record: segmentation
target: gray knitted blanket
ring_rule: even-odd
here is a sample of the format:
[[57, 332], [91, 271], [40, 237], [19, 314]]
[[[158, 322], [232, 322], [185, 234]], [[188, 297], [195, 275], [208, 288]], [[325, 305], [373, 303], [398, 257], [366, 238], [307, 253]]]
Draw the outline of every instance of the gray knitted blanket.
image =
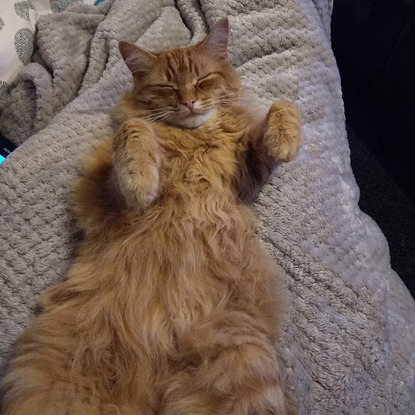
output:
[[110, 118], [102, 108], [111, 107], [131, 85], [131, 76], [120, 58], [117, 46], [119, 40], [135, 41], [149, 49], [169, 48], [200, 40], [208, 28], [221, 17], [229, 16], [231, 25], [230, 58], [237, 68], [247, 89], [253, 92], [264, 106], [281, 97], [296, 101], [302, 111], [304, 144], [297, 160], [280, 167], [271, 183], [266, 186], [255, 205], [258, 233], [279, 264], [285, 269], [291, 305], [285, 324], [279, 353], [287, 369], [288, 382], [302, 414], [408, 414], [415, 414], [415, 304], [398, 276], [391, 270], [387, 243], [376, 224], [358, 209], [359, 191], [351, 172], [338, 70], [330, 47], [329, 27], [332, 0], [109, 0], [98, 7], [79, 5], [64, 13], [46, 16], [39, 21], [35, 62], [26, 67], [1, 117], [2, 134], [18, 143], [25, 141], [0, 167], [0, 247], [0, 338], [1, 370], [6, 367], [15, 339], [33, 317], [38, 296], [47, 286], [63, 278], [70, 264], [77, 232], [68, 209], [68, 195], [71, 179], [77, 175], [80, 159], [95, 140], [111, 130]]

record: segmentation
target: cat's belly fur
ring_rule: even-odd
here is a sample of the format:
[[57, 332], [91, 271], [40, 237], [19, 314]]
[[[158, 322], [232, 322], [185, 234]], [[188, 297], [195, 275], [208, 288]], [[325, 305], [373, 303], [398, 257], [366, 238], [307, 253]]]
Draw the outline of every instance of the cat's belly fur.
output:
[[[141, 338], [144, 344], [148, 345], [162, 353], [176, 352], [176, 342], [191, 326], [194, 322], [225, 309], [229, 306], [231, 296], [238, 284], [243, 285], [245, 279], [258, 272], [260, 257], [266, 254], [254, 239], [246, 237], [240, 230], [226, 229], [218, 230], [214, 228], [204, 232], [194, 229], [186, 234], [180, 233], [184, 244], [180, 243], [181, 239], [171, 231], [165, 234], [161, 243], [160, 239], [151, 240], [157, 233], [153, 227], [150, 235], [144, 236], [146, 243], [137, 240], [137, 251], [129, 250], [132, 257], [126, 261], [129, 268], [124, 270], [125, 286], [112, 287], [119, 299], [119, 304], [127, 305], [121, 301], [127, 297], [130, 301], [128, 306], [136, 318], [128, 323], [132, 329], [140, 333], [137, 340]], [[144, 244], [148, 249], [140, 254], [140, 249]], [[255, 252], [251, 247], [255, 245]], [[119, 311], [126, 313], [125, 309]]]
[[[133, 242], [130, 235], [128, 244], [118, 243], [108, 247], [106, 253], [98, 254], [93, 262], [82, 262], [82, 253], [70, 272], [69, 279], [50, 289], [43, 298], [46, 314], [70, 316], [70, 334], [76, 337], [70, 342], [75, 349], [83, 347], [93, 350], [94, 344], [86, 345], [90, 341], [99, 344], [101, 340], [100, 348], [113, 347], [114, 343], [133, 351], [142, 358], [146, 355], [155, 365], [157, 360], [177, 356], [180, 339], [191, 327], [194, 322], [229, 308], [236, 291], [244, 290], [247, 297], [255, 301], [255, 294], [248, 291], [256, 285], [259, 278], [263, 281], [274, 279], [276, 270], [269, 268], [270, 258], [250, 233], [242, 229], [225, 229], [210, 232], [205, 236], [197, 234], [192, 242], [180, 246], [173, 233], [165, 235], [162, 246], [147, 240], [157, 233], [154, 228], [145, 242], [139, 238]], [[104, 351], [96, 349], [93, 353], [96, 357]], [[146, 249], [140, 249], [145, 244]]]
[[[83, 261], [82, 250], [72, 269], [68, 279], [47, 291], [43, 298], [44, 311], [24, 334], [17, 351], [21, 364], [27, 367], [33, 356], [33, 367], [40, 368], [40, 376], [46, 373], [71, 388], [67, 393], [89, 397], [91, 389], [113, 402], [131, 402], [146, 398], [145, 391], [152, 385], [164, 384], [177, 368], [187, 364], [187, 356], [183, 351], [186, 335], [198, 324], [203, 326], [204, 320], [219, 314], [226, 319], [226, 313], [241, 309], [249, 315], [268, 321], [271, 341], [277, 329], [277, 318], [280, 294], [277, 276], [278, 270], [267, 253], [249, 232], [240, 240], [230, 237], [229, 246], [224, 245], [224, 236], [219, 232], [201, 251], [200, 238], [185, 246], [193, 246], [193, 253], [178, 246], [175, 255], [182, 251], [182, 262], [168, 255], [164, 257], [157, 249], [145, 252], [139, 251], [140, 240], [135, 241], [137, 250], [132, 249], [131, 239], [125, 252], [118, 246], [109, 246], [107, 252], [98, 254], [92, 262]], [[125, 262], [116, 261], [118, 255], [123, 256]], [[169, 258], [176, 266], [169, 269]], [[261, 312], [261, 300], [266, 311]], [[217, 255], [220, 247], [224, 255]], [[189, 260], [194, 255], [196, 262]]]

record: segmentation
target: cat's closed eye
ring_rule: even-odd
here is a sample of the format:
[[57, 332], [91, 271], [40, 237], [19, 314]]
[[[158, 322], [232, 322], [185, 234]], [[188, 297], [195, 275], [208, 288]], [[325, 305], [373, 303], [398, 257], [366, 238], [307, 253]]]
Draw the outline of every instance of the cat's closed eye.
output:
[[166, 84], [152, 84], [147, 87], [149, 91], [157, 96], [168, 98], [173, 96], [177, 93], [177, 89], [172, 85]]
[[177, 91], [177, 88], [172, 85], [168, 84], [154, 84], [150, 86], [153, 88], [157, 88], [166, 90]]
[[211, 73], [210, 73], [197, 80], [196, 85], [198, 88], [203, 89], [209, 88], [213, 86], [216, 80], [217, 74], [213, 72]]

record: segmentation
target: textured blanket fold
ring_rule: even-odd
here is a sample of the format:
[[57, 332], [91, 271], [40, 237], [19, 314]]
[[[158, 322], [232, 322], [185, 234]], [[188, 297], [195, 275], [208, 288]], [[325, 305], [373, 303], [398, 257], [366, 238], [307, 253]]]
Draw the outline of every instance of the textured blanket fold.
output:
[[1, 116], [1, 132], [21, 145], [0, 167], [0, 183], [2, 194], [0, 201], [0, 334], [1, 371], [5, 368], [11, 355], [14, 341], [33, 316], [38, 296], [47, 286], [64, 278], [71, 261], [76, 231], [68, 206], [69, 183], [77, 174], [80, 159], [96, 139], [111, 131], [111, 122], [106, 112], [131, 85], [131, 77], [120, 57], [117, 46], [120, 39], [135, 42], [151, 50], [176, 47], [200, 40], [208, 28], [221, 17], [229, 16], [231, 28], [230, 58], [238, 70], [247, 89], [255, 94], [264, 108], [279, 98], [293, 99], [299, 106], [304, 118], [303, 133], [304, 143], [297, 160], [280, 167], [271, 183], [265, 187], [255, 205], [258, 235], [285, 271], [291, 302], [280, 346], [280, 355], [287, 369], [288, 382], [302, 414], [415, 414], [415, 303], [399, 278], [391, 269], [387, 244], [377, 225], [357, 208], [359, 192], [351, 172], [338, 70], [330, 47], [330, 17], [332, 2], [327, 0], [152, 0], [108, 0], [98, 7], [78, 5], [60, 14], [45, 16], [39, 21], [36, 62], [26, 67]]

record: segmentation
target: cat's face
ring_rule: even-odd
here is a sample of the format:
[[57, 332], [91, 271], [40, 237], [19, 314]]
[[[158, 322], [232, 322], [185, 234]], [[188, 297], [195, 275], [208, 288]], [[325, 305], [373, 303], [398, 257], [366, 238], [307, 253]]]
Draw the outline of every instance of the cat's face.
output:
[[202, 42], [197, 45], [168, 51], [151, 53], [125, 42], [120, 42], [120, 51], [126, 63], [134, 77], [134, 98], [138, 108], [147, 110], [147, 116], [150, 120], [169, 123], [187, 128], [195, 128], [203, 124], [214, 112], [218, 107], [228, 105], [235, 100], [240, 86], [238, 74], [228, 62], [226, 58], [228, 31], [228, 23], [226, 19], [220, 21], [212, 30], [209, 36]]

